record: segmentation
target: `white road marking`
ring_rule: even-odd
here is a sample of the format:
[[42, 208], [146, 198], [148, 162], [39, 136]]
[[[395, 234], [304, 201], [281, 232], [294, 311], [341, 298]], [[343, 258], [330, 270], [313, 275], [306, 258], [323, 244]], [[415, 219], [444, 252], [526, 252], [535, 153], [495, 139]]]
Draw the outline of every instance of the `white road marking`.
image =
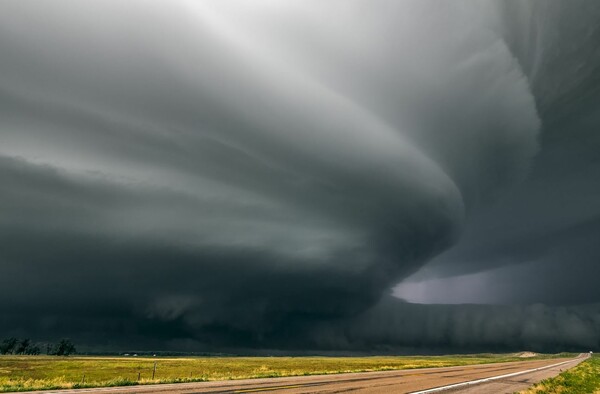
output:
[[[546, 369], [561, 365], [575, 361], [575, 359], [565, 361], [551, 365], [513, 373], [486, 378], [470, 381], [458, 383], [410, 393], [408, 394], [422, 394], [438, 392], [458, 387], [467, 386], [519, 375]], [[98, 392], [116, 392], [129, 390], [137, 388], [140, 389], [144, 389], [146, 385], [135, 385], [133, 386], [105, 387], [93, 388], [71, 389], [40, 391], [40, 393], [47, 394], [57, 394]], [[178, 383], [156, 384], [148, 385], [157, 388], [161, 388], [157, 391], [166, 391], [170, 388], [185, 389], [186, 387], [201, 382], [191, 382], [187, 383]], [[445, 367], [448, 368], [460, 368], [464, 366], [456, 366], [454, 367]], [[583, 353], [578, 358], [586, 358]], [[214, 383], [218, 383], [218, 381], [214, 381]], [[487, 364], [479, 364], [483, 365]], [[233, 381], [225, 381], [229, 382]]]
[[464, 386], [473, 385], [505, 378], [520, 375], [538, 371], [547, 369], [568, 363], [575, 361], [573, 360], [566, 361], [551, 365], [518, 372], [511, 373], [492, 377], [480, 379], [448, 385], [420, 391], [412, 392], [409, 394], [421, 394], [432, 393], [452, 389]]

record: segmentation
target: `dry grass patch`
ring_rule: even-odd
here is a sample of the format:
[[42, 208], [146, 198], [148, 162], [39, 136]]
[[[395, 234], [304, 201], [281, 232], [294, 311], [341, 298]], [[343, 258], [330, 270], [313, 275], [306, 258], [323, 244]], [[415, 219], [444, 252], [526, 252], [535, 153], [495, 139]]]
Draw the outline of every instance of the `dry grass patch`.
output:
[[547, 379], [535, 385], [529, 389], [521, 392], [521, 394], [600, 394], [600, 357], [594, 356], [575, 367], [553, 378]]

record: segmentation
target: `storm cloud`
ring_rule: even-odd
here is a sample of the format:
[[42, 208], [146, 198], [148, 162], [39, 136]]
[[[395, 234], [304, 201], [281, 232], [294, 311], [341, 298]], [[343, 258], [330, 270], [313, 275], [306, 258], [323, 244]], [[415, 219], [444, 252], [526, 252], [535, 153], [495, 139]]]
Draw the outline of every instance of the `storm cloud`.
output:
[[[52, 3], [4, 1], [0, 9], [0, 333], [74, 337], [89, 344], [188, 349], [254, 348], [352, 350], [425, 348], [470, 349], [534, 348], [541, 350], [599, 346], [598, 294], [589, 281], [546, 295], [557, 280], [515, 284], [531, 292], [496, 289], [489, 302], [517, 304], [544, 303], [552, 305], [454, 306], [409, 304], [387, 297], [393, 287], [428, 281], [482, 273], [508, 282], [514, 269], [533, 279], [541, 264], [558, 278], [572, 271], [567, 255], [576, 248], [581, 272], [597, 271], [598, 200], [597, 149], [600, 8], [590, 1], [575, 5], [557, 2], [301, 1], [128, 2], [106, 1], [88, 5], [66, 0]], [[424, 291], [443, 296], [443, 288]]]

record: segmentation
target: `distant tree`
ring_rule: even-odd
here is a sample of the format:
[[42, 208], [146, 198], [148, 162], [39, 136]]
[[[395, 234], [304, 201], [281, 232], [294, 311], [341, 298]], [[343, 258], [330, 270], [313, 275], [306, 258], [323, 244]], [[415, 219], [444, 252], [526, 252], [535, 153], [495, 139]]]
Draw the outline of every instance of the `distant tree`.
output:
[[18, 342], [15, 347], [15, 354], [26, 354], [26, 351], [29, 346], [30, 346], [31, 342], [29, 338], [26, 338], [19, 341]]
[[53, 353], [54, 354], [60, 356], [68, 356], [68, 355], [76, 353], [76, 349], [73, 343], [68, 339], [61, 339], [57, 345]]
[[34, 344], [30, 344], [25, 350], [25, 354], [30, 355], [39, 355], [41, 351], [39, 346]]
[[8, 338], [4, 339], [0, 345], [0, 354], [12, 354], [14, 351], [16, 347], [18, 342], [17, 338], [13, 337]]
[[[41, 353], [41, 348], [44, 344], [33, 344], [29, 338], [25, 338], [20, 340], [14, 337], [3, 339], [0, 345], [0, 354], [38, 355]], [[74, 344], [70, 340], [65, 338], [60, 340], [58, 343], [54, 344], [49, 343], [45, 344], [46, 347], [46, 354], [51, 355], [67, 356], [76, 353], [76, 349]]]

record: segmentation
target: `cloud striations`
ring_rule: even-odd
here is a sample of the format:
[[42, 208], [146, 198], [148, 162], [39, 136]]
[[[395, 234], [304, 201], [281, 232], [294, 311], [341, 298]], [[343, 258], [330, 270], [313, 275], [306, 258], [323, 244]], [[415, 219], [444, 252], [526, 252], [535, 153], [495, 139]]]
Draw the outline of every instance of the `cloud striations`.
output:
[[[592, 175], [575, 171], [594, 161], [592, 128], [600, 60], [596, 48], [598, 11], [591, 1], [577, 7], [557, 2], [310, 1], [100, 2], [93, 6], [62, 0], [51, 4], [5, 0], [0, 10], [0, 332], [74, 336], [92, 345], [115, 346], [130, 343], [157, 348], [270, 348], [295, 349], [492, 348], [531, 347], [553, 349], [598, 346], [598, 307], [506, 306], [418, 306], [387, 299], [391, 288], [417, 271], [443, 277], [520, 265], [503, 257], [508, 254], [545, 256], [546, 244], [576, 238], [577, 219], [600, 214], [597, 203], [571, 208], [559, 215], [541, 196], [540, 182], [554, 182], [566, 192], [587, 188]], [[549, 219], [515, 233], [515, 239], [503, 239], [504, 225], [518, 227], [528, 213]], [[527, 325], [530, 318], [553, 327], [541, 333]], [[551, 254], [558, 273], [566, 268], [559, 252]], [[596, 293], [577, 298], [577, 304], [600, 302]], [[510, 302], [554, 302], [522, 296]], [[593, 235], [596, 220], [581, 232]], [[590, 261], [598, 262], [596, 249], [589, 249]], [[427, 263], [461, 239], [457, 247]], [[480, 231], [497, 224], [499, 230]]]

